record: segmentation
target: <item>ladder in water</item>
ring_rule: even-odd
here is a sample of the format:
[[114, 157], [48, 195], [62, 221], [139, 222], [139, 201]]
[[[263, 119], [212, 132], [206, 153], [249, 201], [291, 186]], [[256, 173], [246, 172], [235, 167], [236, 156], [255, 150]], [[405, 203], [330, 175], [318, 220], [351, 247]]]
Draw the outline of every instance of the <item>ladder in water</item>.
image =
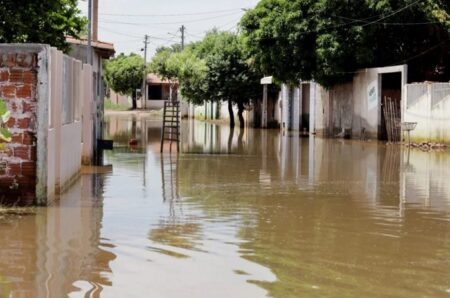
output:
[[175, 141], [177, 145], [177, 152], [179, 152], [180, 142], [180, 133], [181, 135], [180, 126], [180, 101], [172, 101], [168, 100], [170, 101], [165, 101], [164, 105], [163, 116], [163, 123], [161, 135], [161, 148], [160, 152], [162, 153], [164, 148], [165, 141], [170, 141], [170, 152], [172, 152], [172, 145]]

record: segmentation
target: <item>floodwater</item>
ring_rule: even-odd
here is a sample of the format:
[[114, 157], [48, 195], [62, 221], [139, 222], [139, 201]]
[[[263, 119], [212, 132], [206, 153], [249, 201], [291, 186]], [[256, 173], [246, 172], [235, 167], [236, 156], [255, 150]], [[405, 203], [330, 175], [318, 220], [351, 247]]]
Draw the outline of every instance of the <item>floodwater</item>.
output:
[[[53, 207], [39, 209], [33, 214], [0, 214], [0, 297], [300, 297], [445, 297], [450, 295], [450, 154], [413, 151], [379, 143], [301, 138], [295, 134], [283, 134], [278, 131], [236, 130], [231, 133], [228, 127], [195, 122], [185, 123], [180, 156], [159, 153], [160, 121], [144, 120], [113, 116], [106, 123], [107, 137], [115, 140], [116, 150], [105, 154], [105, 162], [113, 168], [86, 174]], [[127, 143], [133, 138], [139, 140], [139, 146], [130, 148]]]

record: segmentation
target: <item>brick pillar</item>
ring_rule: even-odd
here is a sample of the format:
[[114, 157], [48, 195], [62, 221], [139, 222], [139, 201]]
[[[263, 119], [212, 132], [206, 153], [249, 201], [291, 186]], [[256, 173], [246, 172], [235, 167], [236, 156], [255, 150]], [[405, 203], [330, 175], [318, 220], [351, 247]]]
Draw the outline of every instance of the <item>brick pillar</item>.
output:
[[11, 204], [26, 205], [33, 204], [35, 199], [36, 181], [36, 156], [37, 148], [36, 141], [37, 83], [37, 53], [19, 52], [13, 53], [6, 51], [4, 52], [0, 51], [0, 100], [5, 101], [11, 113], [11, 117], [6, 125], [12, 134], [12, 141], [4, 145], [4, 149], [0, 149], [0, 204]]

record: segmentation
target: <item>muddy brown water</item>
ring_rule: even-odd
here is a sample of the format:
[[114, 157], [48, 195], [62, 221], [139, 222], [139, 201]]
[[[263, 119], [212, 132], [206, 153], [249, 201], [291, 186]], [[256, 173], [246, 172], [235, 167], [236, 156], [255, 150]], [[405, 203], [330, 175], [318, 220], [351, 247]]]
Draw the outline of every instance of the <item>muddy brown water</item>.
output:
[[[301, 138], [294, 133], [284, 134], [278, 131], [241, 130], [197, 122], [186, 122], [183, 127], [182, 155], [159, 154], [159, 121], [134, 120], [126, 115], [108, 118], [106, 136], [115, 140], [116, 149], [105, 154], [105, 161], [113, 166], [112, 171], [87, 171], [54, 207], [36, 210], [36, 214], [0, 213], [0, 297], [328, 297], [445, 297], [450, 295], [450, 154], [426, 153], [377, 143]], [[132, 137], [140, 141], [138, 146], [130, 149], [128, 142]]]

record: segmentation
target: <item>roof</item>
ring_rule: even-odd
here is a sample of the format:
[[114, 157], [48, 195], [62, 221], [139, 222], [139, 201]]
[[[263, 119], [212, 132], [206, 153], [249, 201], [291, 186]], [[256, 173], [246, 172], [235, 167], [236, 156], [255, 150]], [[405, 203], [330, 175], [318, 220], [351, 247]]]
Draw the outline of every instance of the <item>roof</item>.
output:
[[164, 85], [166, 84], [170, 84], [169, 80], [161, 79], [158, 75], [151, 73], [147, 75], [147, 83], [150, 84], [160, 84]]
[[[104, 42], [100, 41], [92, 41], [91, 43], [93, 48], [104, 58], [108, 58], [114, 56], [115, 52], [114, 45], [113, 43]], [[66, 37], [66, 41], [71, 44], [74, 45], [78, 45], [87, 46], [88, 44], [88, 40], [84, 38], [77, 39], [77, 38], [70, 37]]]

